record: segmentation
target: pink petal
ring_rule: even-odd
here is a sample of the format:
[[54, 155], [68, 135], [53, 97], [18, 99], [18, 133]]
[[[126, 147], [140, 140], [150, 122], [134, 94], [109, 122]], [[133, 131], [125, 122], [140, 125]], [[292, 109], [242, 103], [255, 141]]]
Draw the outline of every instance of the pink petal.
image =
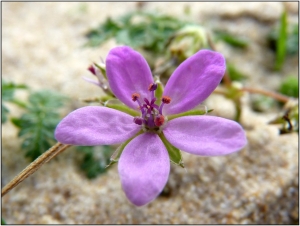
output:
[[169, 121], [163, 131], [166, 138], [171, 144], [181, 150], [192, 154], [204, 156], [217, 156], [229, 154], [241, 150], [247, 143], [246, 135], [241, 125], [234, 121], [214, 116], [186, 116], [184, 117], [180, 117]]
[[150, 202], [158, 196], [167, 182], [170, 169], [170, 162], [167, 150], [158, 136], [153, 133], [144, 133], [133, 139], [125, 148], [121, 155], [118, 166], [119, 173], [123, 189], [127, 197], [134, 205], [141, 206]]
[[106, 60], [106, 70], [107, 76], [111, 89], [116, 97], [128, 106], [134, 109], [138, 107], [137, 103], [132, 101], [132, 93], [139, 93], [142, 101], [145, 97], [149, 99], [150, 93], [148, 90], [149, 85], [153, 82], [153, 78], [149, 67], [146, 61], [143, 56], [139, 53], [128, 47], [123, 46], [121, 47], [117, 47], [112, 49], [109, 53]]
[[171, 103], [164, 107], [164, 113], [168, 115], [181, 113], [192, 109], [206, 99], [214, 90], [220, 82], [225, 72], [226, 66], [224, 57], [219, 53], [213, 51], [207, 50], [201, 50], [195, 54], [187, 59], [176, 69], [168, 81], [165, 88], [163, 95], [171, 97]]
[[58, 125], [55, 131], [55, 138], [60, 142], [65, 144], [78, 145], [88, 146], [101, 145], [107, 145], [120, 143], [125, 141], [135, 135], [141, 128], [141, 126], [139, 126], [133, 122], [133, 117], [129, 115], [119, 111], [112, 109], [103, 107], [95, 106], [88, 106], [76, 110], [67, 115]]

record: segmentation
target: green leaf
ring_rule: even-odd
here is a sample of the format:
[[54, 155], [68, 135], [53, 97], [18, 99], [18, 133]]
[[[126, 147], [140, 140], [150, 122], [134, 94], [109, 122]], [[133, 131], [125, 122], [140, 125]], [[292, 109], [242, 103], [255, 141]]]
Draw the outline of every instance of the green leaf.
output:
[[[299, 49], [299, 40], [298, 27], [299, 27], [298, 23], [296, 24], [287, 24], [288, 28], [287, 29], [286, 48], [286, 53], [289, 55], [294, 55], [298, 53]], [[278, 49], [277, 43], [279, 42], [280, 28], [275, 28], [268, 34], [268, 38], [267, 36], [269, 46], [273, 51], [277, 52], [277, 47]]]
[[106, 166], [109, 162], [109, 158], [111, 154], [112, 150], [113, 149], [109, 146], [103, 145], [105, 146], [99, 146], [95, 147], [91, 146], [78, 146], [76, 149], [84, 154], [82, 160], [81, 159], [80, 169], [83, 170], [88, 179], [92, 179], [96, 177], [101, 174], [105, 173], [106, 171]]
[[299, 26], [300, 25], [296, 24], [292, 26], [291, 31], [292, 29], [291, 33], [289, 33], [287, 40], [286, 46], [287, 50], [287, 54], [294, 55], [298, 53], [299, 49], [299, 38], [298, 29]]
[[1, 122], [3, 123], [7, 121], [7, 115], [9, 112], [9, 110], [5, 107], [6, 106], [1, 103], [1, 108], [2, 106], [1, 111]]
[[238, 37], [235, 35], [230, 34], [226, 32], [220, 31], [215, 31], [215, 35], [217, 40], [221, 40], [232, 46], [240, 48], [244, 48], [248, 46], [249, 41], [243, 38], [239, 37]]
[[279, 70], [281, 69], [285, 59], [286, 53], [287, 32], [287, 14], [285, 10], [281, 16], [278, 38], [276, 44], [276, 57], [275, 66], [275, 70]]
[[1, 122], [3, 123], [7, 121], [7, 115], [9, 112], [8, 108], [3, 104], [4, 101], [13, 103], [18, 105], [22, 107], [24, 107], [24, 103], [15, 99], [14, 98], [14, 92], [18, 89], [25, 89], [27, 88], [25, 85], [21, 84], [18, 85], [11, 82], [7, 82], [6, 80], [2, 80], [2, 101], [1, 106], [2, 110], [1, 111]]
[[289, 76], [283, 81], [279, 89], [279, 92], [285, 95], [297, 98], [299, 98], [299, 89], [298, 78], [294, 76]]
[[182, 156], [180, 150], [170, 144], [163, 134], [164, 133], [160, 133], [159, 136], [164, 144], [169, 154], [170, 160], [171, 162], [184, 168], [184, 165], [182, 160]]
[[15, 84], [12, 82], [7, 82], [6, 80], [2, 80], [2, 101], [12, 101], [14, 98], [14, 93], [16, 90], [17, 89], [27, 89], [27, 86], [26, 86], [22, 84]]
[[1, 225], [6, 225], [6, 221], [2, 218], [1, 219]]
[[18, 136], [24, 139], [22, 143], [22, 149], [26, 150], [25, 156], [31, 159], [32, 161], [38, 157], [44, 152], [50, 148], [55, 142], [54, 135], [54, 131], [56, 127], [60, 120], [58, 112], [59, 108], [62, 107], [64, 102], [67, 99], [56, 93], [47, 90], [30, 94], [29, 99], [29, 103], [27, 104], [25, 110], [27, 111], [19, 118], [11, 118], [12, 123], [20, 129]]
[[115, 36], [116, 32], [120, 30], [120, 26], [115, 21], [110, 18], [108, 18], [105, 22], [96, 29], [93, 29], [86, 34], [86, 36], [89, 40], [87, 44], [85, 45], [90, 46], [94, 47], [102, 44], [107, 40], [112, 37]]
[[232, 81], [239, 81], [243, 80], [247, 78], [247, 76], [245, 75], [237, 69], [234, 65], [230, 64], [227, 63], [227, 67], [228, 73], [229, 76]]
[[18, 118], [11, 118], [11, 122], [17, 127], [21, 128], [22, 126], [21, 127], [22, 120]]
[[140, 48], [151, 51], [154, 53], [164, 53], [166, 43], [170, 36], [187, 23], [181, 20], [174, 17], [162, 15], [155, 13], [136, 11], [138, 12], [129, 13], [115, 19], [109, 19], [102, 24], [96, 29], [91, 30], [87, 35], [88, 40], [87, 46], [97, 46], [103, 44], [107, 40], [112, 37], [116, 38], [117, 43], [120, 44], [128, 45], [134, 48]]
[[22, 108], [26, 108], [27, 104], [22, 101], [15, 99], [13, 99], [9, 102], [13, 103], [18, 106]]

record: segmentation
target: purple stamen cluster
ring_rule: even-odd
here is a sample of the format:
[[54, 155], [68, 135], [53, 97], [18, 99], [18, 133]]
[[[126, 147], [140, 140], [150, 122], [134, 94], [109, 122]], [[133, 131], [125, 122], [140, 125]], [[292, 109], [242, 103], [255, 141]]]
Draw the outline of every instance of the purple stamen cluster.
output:
[[163, 97], [161, 105], [159, 106], [155, 103], [157, 99], [156, 97], [155, 99], [155, 91], [157, 88], [157, 84], [155, 83], [151, 83], [148, 89], [151, 93], [151, 98], [150, 102], [147, 98], [144, 98], [144, 103], [141, 103], [140, 99], [140, 95], [137, 93], [132, 94], [132, 100], [137, 102], [139, 106], [139, 108], [141, 112], [141, 117], [135, 117], [133, 122], [139, 125], [143, 125], [143, 128], [147, 131], [160, 131], [160, 126], [164, 125], [165, 119], [165, 118], [162, 114], [162, 109], [164, 105], [165, 104], [169, 104], [171, 100], [171, 98], [166, 96]]

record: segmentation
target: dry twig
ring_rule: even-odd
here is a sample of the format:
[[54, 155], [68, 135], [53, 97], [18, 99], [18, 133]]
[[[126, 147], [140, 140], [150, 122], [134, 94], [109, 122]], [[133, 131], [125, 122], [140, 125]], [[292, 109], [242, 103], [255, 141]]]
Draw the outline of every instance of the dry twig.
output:
[[57, 144], [56, 144], [29, 165], [11, 181], [2, 189], [1, 195], [2, 197], [12, 189], [15, 187], [25, 179], [32, 174], [37, 170], [45, 163], [49, 161], [72, 145], [66, 145], [58, 142]]

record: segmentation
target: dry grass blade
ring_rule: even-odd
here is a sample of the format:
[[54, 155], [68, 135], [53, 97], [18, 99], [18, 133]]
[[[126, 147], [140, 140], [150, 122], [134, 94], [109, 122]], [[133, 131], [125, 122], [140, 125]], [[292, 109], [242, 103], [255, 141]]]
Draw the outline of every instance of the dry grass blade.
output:
[[72, 145], [66, 145], [58, 142], [57, 144], [56, 144], [29, 165], [11, 181], [2, 189], [1, 195], [2, 197], [12, 189], [15, 187], [25, 179], [32, 174], [37, 170], [45, 163], [49, 161]]

